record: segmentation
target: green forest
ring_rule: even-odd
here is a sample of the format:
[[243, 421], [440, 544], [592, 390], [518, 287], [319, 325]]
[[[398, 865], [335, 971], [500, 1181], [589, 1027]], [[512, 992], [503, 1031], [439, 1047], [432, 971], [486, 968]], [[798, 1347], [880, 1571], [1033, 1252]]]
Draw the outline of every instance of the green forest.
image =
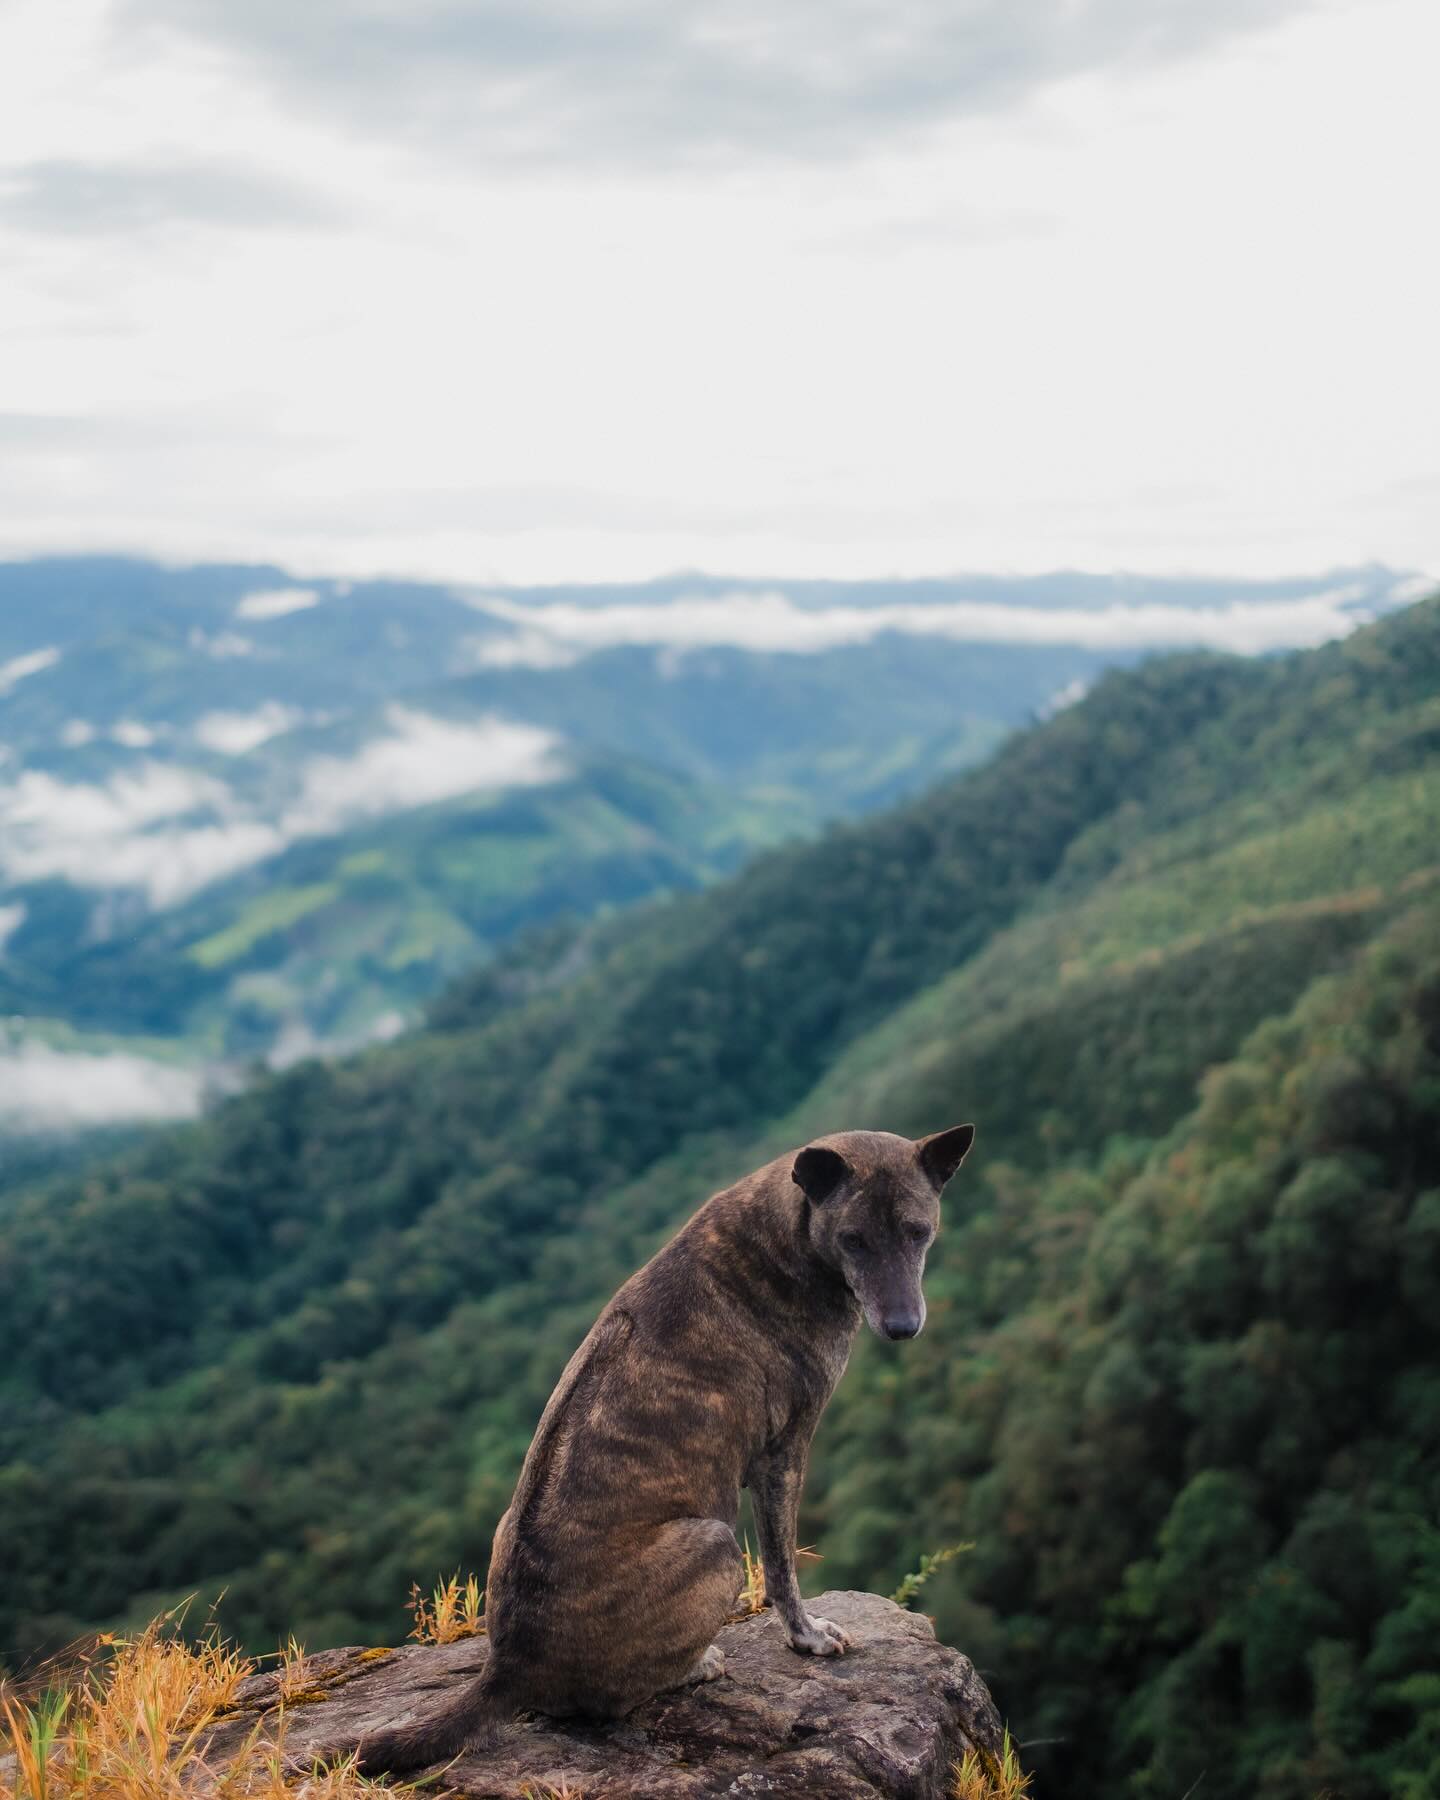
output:
[[432, 1003], [426, 1028], [365, 1055], [264, 1077], [206, 1118], [44, 1181], [0, 1190], [0, 1659], [15, 1667], [92, 1629], [145, 1618], [192, 1592], [250, 1647], [397, 1641], [410, 1584], [459, 1567], [479, 1571], [549, 1387], [609, 1293], [710, 1192], [787, 1147], [850, 1126], [919, 1134], [973, 1117], [980, 1130], [929, 1263], [929, 1326], [913, 1345], [862, 1339], [817, 1438], [800, 1534], [822, 1554], [811, 1584], [891, 1590], [924, 1554], [962, 1543], [917, 1602], [984, 1674], [1046, 1799], [1421, 1800], [1440, 1792], [1440, 599], [1318, 650], [1262, 660], [1183, 654], [1105, 676], [1081, 703], [1008, 740], [987, 764], [893, 810], [761, 859], [707, 890], [525, 935]]

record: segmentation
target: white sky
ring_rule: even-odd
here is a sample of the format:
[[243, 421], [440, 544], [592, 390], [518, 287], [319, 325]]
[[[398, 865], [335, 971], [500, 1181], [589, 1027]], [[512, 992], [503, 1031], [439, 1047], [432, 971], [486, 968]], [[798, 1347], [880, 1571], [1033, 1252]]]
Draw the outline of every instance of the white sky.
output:
[[[1179, 48], [1131, 55], [1121, 0], [946, 0], [975, 24], [952, 85], [923, 81], [937, 15], [920, 0], [892, 0], [882, 49], [898, 82], [878, 99], [844, 62], [843, 21], [798, 0], [767, 36], [753, 18], [710, 117], [704, 75], [723, 12], [702, 0], [668, 0], [685, 27], [684, 62], [645, 64], [671, 26], [639, 0], [602, 8], [549, 0], [539, 47], [491, 0], [412, 0], [409, 18], [378, 0], [6, 0], [0, 27], [0, 553], [119, 547], [174, 557], [270, 557], [305, 571], [420, 573], [472, 582], [639, 578], [683, 566], [780, 577], [1083, 567], [1267, 575], [1376, 559], [1440, 573], [1440, 399], [1433, 98], [1440, 20], [1435, 0], [1257, 0], [1232, 20], [1214, 0], [1171, 0]], [[480, 44], [436, 63], [460, 14]], [[361, 57], [367, 30], [380, 36], [376, 76]]]

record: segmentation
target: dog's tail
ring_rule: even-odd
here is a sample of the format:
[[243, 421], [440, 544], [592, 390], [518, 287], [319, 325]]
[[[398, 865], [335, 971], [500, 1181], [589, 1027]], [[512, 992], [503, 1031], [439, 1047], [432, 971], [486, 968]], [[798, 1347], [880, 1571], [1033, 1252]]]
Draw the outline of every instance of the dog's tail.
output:
[[[438, 1710], [406, 1724], [366, 1734], [353, 1749], [359, 1773], [367, 1776], [412, 1770], [451, 1760], [464, 1753], [489, 1748], [518, 1708], [506, 1682], [488, 1668]], [[330, 1761], [341, 1752], [313, 1756], [311, 1761]]]

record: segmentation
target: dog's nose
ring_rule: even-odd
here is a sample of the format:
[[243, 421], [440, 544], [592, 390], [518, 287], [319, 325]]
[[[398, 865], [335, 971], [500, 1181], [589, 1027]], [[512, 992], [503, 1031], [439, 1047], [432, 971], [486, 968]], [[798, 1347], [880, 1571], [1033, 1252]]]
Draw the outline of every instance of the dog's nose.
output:
[[886, 1338], [893, 1341], [911, 1339], [917, 1335], [921, 1327], [921, 1320], [918, 1313], [907, 1312], [886, 1315], [882, 1321], [882, 1328]]

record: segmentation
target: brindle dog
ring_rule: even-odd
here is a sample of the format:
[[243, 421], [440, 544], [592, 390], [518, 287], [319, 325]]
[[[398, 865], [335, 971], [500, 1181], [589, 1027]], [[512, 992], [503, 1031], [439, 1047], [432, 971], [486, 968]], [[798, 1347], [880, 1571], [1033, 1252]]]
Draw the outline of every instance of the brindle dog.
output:
[[522, 1708], [560, 1715], [620, 1716], [662, 1690], [724, 1674], [715, 1634], [735, 1606], [743, 1567], [735, 1533], [741, 1487], [751, 1489], [768, 1591], [795, 1651], [832, 1656], [850, 1647], [845, 1632], [803, 1606], [793, 1565], [798, 1507], [813, 1431], [846, 1365], [860, 1317], [887, 1340], [913, 1338], [925, 1322], [922, 1269], [938, 1225], [940, 1193], [970, 1148], [975, 1129], [967, 1123], [915, 1142], [886, 1133], [840, 1132], [778, 1159], [708, 1201], [679, 1233], [616, 1294], [566, 1368], [543, 1414], [493, 1546], [485, 1607], [490, 1651], [485, 1671], [437, 1716], [366, 1738], [358, 1749], [363, 1770], [414, 1769], [484, 1745], [500, 1722]]

